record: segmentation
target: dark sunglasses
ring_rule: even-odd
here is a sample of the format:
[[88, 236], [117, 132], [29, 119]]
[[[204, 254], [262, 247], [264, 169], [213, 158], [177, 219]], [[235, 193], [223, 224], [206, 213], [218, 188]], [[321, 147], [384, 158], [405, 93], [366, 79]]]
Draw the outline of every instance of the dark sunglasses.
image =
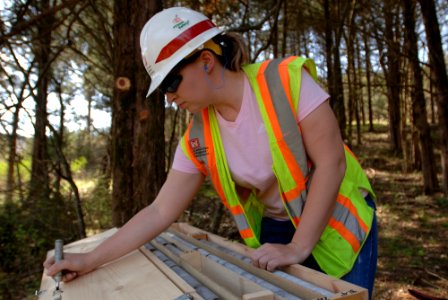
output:
[[182, 69], [187, 65], [195, 61], [199, 56], [202, 51], [197, 51], [197, 52], [190, 56], [180, 61], [171, 71], [165, 78], [162, 82], [160, 86], [160, 90], [161, 90], [163, 94], [170, 93], [175, 93], [179, 87], [179, 86], [182, 81], [183, 77], [179, 74]]
[[175, 93], [177, 90], [179, 86], [182, 81], [183, 77], [179, 73], [173, 74], [172, 73], [168, 74], [161, 84], [160, 88], [163, 94], [170, 93]]

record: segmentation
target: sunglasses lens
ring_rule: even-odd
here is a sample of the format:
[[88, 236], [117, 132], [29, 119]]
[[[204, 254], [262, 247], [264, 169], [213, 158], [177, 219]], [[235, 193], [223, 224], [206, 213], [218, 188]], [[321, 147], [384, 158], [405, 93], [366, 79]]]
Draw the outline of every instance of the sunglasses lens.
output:
[[174, 78], [171, 81], [171, 82], [167, 88], [167, 92], [173, 93], [176, 92], [182, 80], [182, 76], [179, 74], [176, 75], [172, 77]]
[[164, 81], [162, 82], [161, 87], [163, 93], [168, 93], [166, 92], [172, 93], [176, 92], [182, 80], [182, 75], [178, 74], [174, 75], [168, 75]]

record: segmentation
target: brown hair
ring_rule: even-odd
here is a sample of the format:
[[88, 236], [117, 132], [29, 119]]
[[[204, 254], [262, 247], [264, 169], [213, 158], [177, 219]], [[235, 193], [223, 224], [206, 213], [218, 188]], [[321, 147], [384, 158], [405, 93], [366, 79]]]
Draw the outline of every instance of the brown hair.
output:
[[245, 41], [241, 35], [237, 33], [232, 32], [228, 32], [214, 37], [212, 40], [220, 46], [222, 50], [222, 56], [218, 56], [220, 61], [224, 67], [232, 71], [240, 71], [242, 66], [249, 63], [248, 49], [246, 45]]

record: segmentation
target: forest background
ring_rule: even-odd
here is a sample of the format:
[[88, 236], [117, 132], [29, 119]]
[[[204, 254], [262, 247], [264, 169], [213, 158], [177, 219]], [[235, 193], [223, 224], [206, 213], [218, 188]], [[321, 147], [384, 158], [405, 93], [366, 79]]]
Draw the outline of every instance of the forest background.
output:
[[[63, 238], [67, 243], [108, 228], [122, 225], [134, 214], [152, 201], [166, 178], [175, 148], [190, 119], [189, 113], [165, 105], [165, 98], [159, 91], [145, 100], [149, 79], [141, 61], [139, 42], [140, 31], [146, 21], [162, 8], [181, 5], [201, 11], [226, 30], [240, 32], [249, 43], [251, 61], [294, 55], [308, 56], [317, 62], [320, 84], [330, 93], [332, 107], [338, 119], [344, 139], [357, 155], [376, 189], [380, 236], [378, 272], [374, 299], [415, 299], [416, 292], [441, 298], [448, 298], [448, 197], [448, 84], [446, 64], [448, 45], [448, 2], [440, 0], [294, 0], [161, 1], [156, 0], [11, 0], [0, 4], [0, 216], [0, 299], [30, 299], [39, 285], [44, 257], [56, 238]], [[230, 238], [237, 238], [234, 226], [208, 183], [180, 219]]]

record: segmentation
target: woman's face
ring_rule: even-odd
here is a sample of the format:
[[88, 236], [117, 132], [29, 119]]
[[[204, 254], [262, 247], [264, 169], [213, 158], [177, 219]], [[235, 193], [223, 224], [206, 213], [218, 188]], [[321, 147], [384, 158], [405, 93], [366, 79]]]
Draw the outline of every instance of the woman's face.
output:
[[204, 64], [200, 56], [192, 62], [184, 66], [175, 74], [169, 74], [172, 76], [171, 80], [180, 80], [177, 86], [177, 90], [173, 91], [170, 88], [166, 89], [166, 96], [169, 102], [173, 102], [182, 109], [185, 109], [193, 113], [199, 112], [211, 104], [208, 100], [207, 94], [209, 90], [206, 76], [209, 76], [204, 69]]

